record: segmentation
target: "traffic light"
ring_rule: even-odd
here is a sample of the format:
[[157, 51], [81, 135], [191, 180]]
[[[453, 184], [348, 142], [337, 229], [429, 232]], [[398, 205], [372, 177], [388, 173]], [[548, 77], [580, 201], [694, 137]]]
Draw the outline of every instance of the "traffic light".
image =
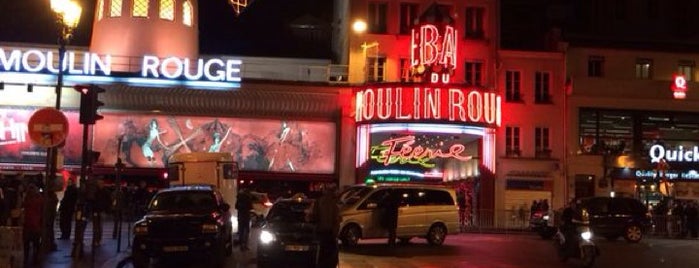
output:
[[97, 113], [99, 108], [105, 104], [99, 100], [99, 94], [105, 92], [105, 89], [95, 85], [76, 85], [75, 88], [81, 95], [80, 106], [80, 113], [79, 122], [82, 124], [95, 124], [96, 121], [103, 119], [103, 116]]

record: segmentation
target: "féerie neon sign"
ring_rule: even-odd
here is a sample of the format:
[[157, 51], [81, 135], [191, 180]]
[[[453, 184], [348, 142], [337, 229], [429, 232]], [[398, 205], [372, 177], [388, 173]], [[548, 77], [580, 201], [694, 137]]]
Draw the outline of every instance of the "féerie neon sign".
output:
[[[187, 58], [170, 57], [162, 59], [154, 56], [146, 55], [141, 58], [141, 79], [158, 79], [194, 81], [229, 82], [240, 82], [240, 69], [241, 61], [232, 59], [220, 59], [216, 58], [191, 60]], [[23, 50], [17, 49], [6, 51], [0, 47], [0, 71], [9, 72], [22, 72], [40, 74], [45, 73], [58, 74], [57, 62], [59, 56], [51, 51], [44, 51], [36, 49]], [[99, 55], [94, 53], [67, 51], [64, 63], [64, 70], [67, 75], [87, 76], [91, 77], [110, 76], [112, 71], [112, 55]], [[128, 82], [132, 80], [124, 79]]]
[[457, 122], [480, 123], [499, 126], [501, 122], [501, 99], [499, 95], [493, 92], [484, 92], [476, 89], [468, 90], [462, 88], [416, 87], [398, 87], [367, 88], [355, 93], [355, 122], [372, 121], [402, 121], [429, 120], [442, 121], [446, 120]]
[[430, 82], [435, 83], [440, 82], [445, 84], [450, 82], [453, 71], [457, 65], [457, 31], [451, 25], [445, 25], [442, 33], [437, 25], [425, 24], [412, 29], [411, 42], [411, 65], [418, 74], [429, 79]]
[[472, 160], [472, 156], [463, 155], [465, 150], [465, 146], [461, 144], [453, 144], [446, 152], [441, 149], [427, 148], [420, 145], [414, 146], [416, 142], [416, 137], [411, 135], [385, 140], [380, 145], [372, 146], [371, 149], [370, 158], [386, 166], [397, 163], [400, 164], [415, 164], [420, 165], [426, 168], [432, 168], [436, 164], [429, 162], [433, 159], [438, 158], [454, 158], [463, 161]]

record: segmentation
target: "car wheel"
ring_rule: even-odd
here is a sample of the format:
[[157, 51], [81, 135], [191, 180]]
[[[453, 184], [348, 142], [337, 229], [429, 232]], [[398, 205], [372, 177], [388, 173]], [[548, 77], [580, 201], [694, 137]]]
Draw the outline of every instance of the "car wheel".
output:
[[624, 237], [627, 241], [628, 242], [632, 243], [636, 243], [640, 242], [643, 236], [643, 233], [641, 227], [637, 225], [630, 225], [625, 228], [625, 233]]
[[341, 237], [342, 245], [348, 247], [356, 246], [361, 236], [361, 231], [358, 226], [354, 225], [349, 225], [345, 227], [341, 233]]
[[442, 225], [440, 224], [436, 224], [431, 227], [428, 232], [427, 236], [427, 240], [430, 245], [442, 245], [444, 242], [447, 232], [446, 228]]

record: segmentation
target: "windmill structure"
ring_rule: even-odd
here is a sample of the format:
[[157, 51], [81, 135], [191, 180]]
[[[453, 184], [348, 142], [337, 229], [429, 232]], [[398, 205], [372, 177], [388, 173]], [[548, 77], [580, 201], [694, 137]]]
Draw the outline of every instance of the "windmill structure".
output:
[[229, 0], [229, 3], [233, 6], [234, 12], [235, 10], [236, 15], [240, 15], [248, 5], [252, 3], [255, 0]]

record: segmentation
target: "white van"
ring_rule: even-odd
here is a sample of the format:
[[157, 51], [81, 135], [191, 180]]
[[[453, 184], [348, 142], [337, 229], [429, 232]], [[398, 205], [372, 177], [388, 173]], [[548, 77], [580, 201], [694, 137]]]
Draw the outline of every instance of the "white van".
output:
[[446, 186], [419, 184], [404, 184], [387, 183], [383, 184], [364, 184], [352, 186], [340, 194], [342, 223], [339, 236], [344, 246], [355, 246], [360, 239], [387, 238], [388, 234], [387, 230], [381, 226], [381, 212], [380, 201], [387, 192], [393, 195], [399, 195], [401, 202], [398, 217], [398, 226], [396, 232], [399, 242], [406, 243], [413, 237], [425, 238], [430, 245], [442, 245], [447, 234], [459, 232], [458, 209], [455, 190]]

